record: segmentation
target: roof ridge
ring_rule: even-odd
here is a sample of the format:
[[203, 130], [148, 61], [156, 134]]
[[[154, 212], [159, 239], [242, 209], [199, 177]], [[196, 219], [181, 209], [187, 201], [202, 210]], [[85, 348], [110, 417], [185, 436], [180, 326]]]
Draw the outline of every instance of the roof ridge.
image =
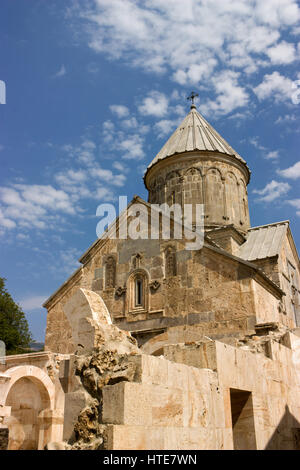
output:
[[195, 108], [192, 108], [165, 143], [152, 161], [148, 166], [145, 175], [151, 167], [160, 161], [168, 157], [178, 154], [200, 151], [218, 152], [229, 156], [235, 158], [244, 164], [247, 168], [250, 176], [250, 171], [244, 159], [239, 154], [217, 131]]
[[289, 225], [290, 223], [289, 219], [284, 221], [276, 222], [268, 224], [252, 227], [248, 229], [248, 232], [271, 226], [282, 225], [286, 224]]

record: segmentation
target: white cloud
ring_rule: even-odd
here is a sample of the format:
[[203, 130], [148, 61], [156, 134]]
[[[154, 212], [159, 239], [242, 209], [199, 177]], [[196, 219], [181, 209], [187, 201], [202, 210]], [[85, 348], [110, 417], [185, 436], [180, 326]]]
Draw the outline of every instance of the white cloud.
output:
[[58, 71], [54, 76], [54, 78], [58, 78], [63, 77], [67, 73], [66, 69], [64, 65], [62, 65], [60, 69]]
[[135, 117], [131, 117], [127, 119], [124, 119], [121, 123], [121, 124], [124, 128], [131, 129], [137, 129], [139, 125], [137, 119]]
[[203, 63], [199, 64], [193, 64], [189, 66], [186, 70], [180, 69], [176, 71], [173, 75], [173, 80], [182, 85], [189, 84], [197, 84], [205, 79], [209, 78], [212, 74], [217, 65], [217, 60], [213, 58], [207, 58]]
[[126, 106], [122, 105], [111, 105], [110, 108], [111, 112], [115, 113], [119, 118], [121, 118], [125, 117], [129, 115], [129, 110]]
[[[64, 153], [65, 166], [61, 166], [59, 172], [51, 175], [55, 186], [51, 185], [32, 185], [23, 183], [13, 184], [0, 188], [0, 234], [3, 235], [7, 230], [20, 229], [50, 230], [63, 226], [68, 221], [67, 216], [81, 216], [85, 209], [85, 205], [87, 200], [112, 201], [116, 196], [116, 189], [124, 186], [127, 177], [120, 167], [115, 170], [101, 167], [96, 157], [97, 145], [90, 139], [84, 138], [79, 145], [64, 145], [61, 149]], [[144, 156], [142, 148], [143, 139], [135, 135], [119, 140], [118, 144], [125, 158], [140, 158]], [[113, 125], [107, 122], [104, 129], [114, 129]], [[16, 236], [20, 239], [19, 235], [16, 231]]]
[[158, 137], [161, 138], [166, 136], [170, 136], [172, 131], [174, 131], [176, 127], [177, 123], [177, 121], [171, 120], [161, 120], [156, 123], [155, 122], [154, 128], [155, 132], [157, 132]]
[[299, 10], [297, 2], [286, 0], [269, 0], [263, 1], [257, 0], [256, 3], [257, 14], [259, 15], [262, 21], [266, 23], [271, 25], [278, 26], [281, 24], [287, 26], [296, 24], [299, 19]]
[[[120, 187], [125, 184], [126, 178], [124, 174], [116, 174], [110, 169], [104, 168], [100, 166], [95, 156], [97, 148], [95, 143], [89, 139], [85, 139], [81, 145], [77, 146], [64, 146], [63, 150], [66, 151], [73, 160], [74, 169], [64, 170], [55, 175], [55, 180], [71, 197], [74, 204], [83, 199], [96, 199], [103, 198], [105, 201], [114, 199], [114, 192], [111, 187], [114, 186]], [[103, 123], [103, 134], [105, 143], [109, 143], [113, 138], [115, 126], [110, 120]], [[75, 169], [75, 164], [78, 167]]]
[[95, 164], [95, 157], [94, 152], [95, 154], [96, 147], [95, 143], [89, 139], [84, 139], [81, 144], [82, 145], [75, 146], [68, 144], [64, 145], [61, 149], [65, 152], [73, 159], [77, 162], [78, 161], [86, 165], [91, 166]]
[[300, 161], [298, 161], [292, 166], [286, 169], [282, 170], [277, 170], [277, 173], [281, 176], [285, 178], [292, 179], [296, 180], [296, 179], [300, 178]]
[[216, 115], [220, 115], [229, 113], [238, 108], [245, 106], [249, 100], [249, 96], [245, 89], [238, 85], [238, 80], [239, 74], [227, 70], [217, 75], [212, 81], [217, 95], [215, 99], [208, 101], [201, 106], [201, 110], [207, 115], [213, 114]]
[[142, 103], [138, 108], [139, 112], [144, 115], [149, 116], [162, 117], [167, 114], [168, 106], [168, 99], [163, 93], [156, 91], [149, 92], [147, 97], [145, 97]]
[[119, 171], [121, 171], [123, 173], [127, 173], [129, 170], [129, 168], [125, 166], [122, 162], [116, 161], [113, 163], [113, 167]]
[[286, 194], [289, 190], [292, 187], [287, 183], [278, 182], [273, 180], [265, 186], [266, 187], [261, 190], [253, 190], [253, 193], [260, 195], [261, 197], [258, 198], [259, 201], [270, 202], [271, 202]]
[[[87, 44], [95, 51], [107, 55], [114, 60], [122, 59], [131, 66], [158, 73], [168, 73], [173, 80], [182, 85], [195, 84], [199, 86], [204, 81], [209, 85], [217, 72], [229, 69], [236, 72], [243, 72], [239, 77], [235, 88], [242, 87], [247, 74], [252, 74], [265, 67], [271, 67], [275, 64], [290, 64], [296, 59], [295, 44], [282, 39], [286, 30], [296, 31], [300, 16], [300, 11], [297, 0], [171, 0], [148, 0], [144, 2], [129, 0], [91, 0], [88, 7], [78, 2], [72, 13], [83, 20], [86, 26], [85, 31], [88, 36]], [[227, 103], [227, 93], [221, 93], [218, 110], [232, 109], [232, 104]], [[246, 102], [246, 91], [234, 89], [238, 102]], [[154, 114], [161, 118], [165, 114]]]
[[266, 74], [262, 82], [258, 86], [253, 89], [259, 100], [261, 100], [272, 97], [277, 102], [287, 101], [291, 101], [293, 91], [294, 91], [292, 87], [293, 81], [287, 77], [283, 76], [278, 72], [274, 72], [271, 74]]
[[286, 202], [292, 206], [296, 208], [296, 213], [299, 217], [300, 215], [300, 199], [295, 199], [293, 200], [287, 200]]
[[[119, 158], [127, 160], [133, 159], [138, 160], [145, 158], [144, 144], [145, 142], [145, 134], [149, 132], [150, 126], [145, 124], [142, 120], [138, 119], [133, 115], [128, 114], [126, 118], [114, 123], [109, 120], [104, 122], [102, 128], [103, 143], [107, 146], [107, 150], [109, 154], [113, 154], [111, 158], [115, 160]], [[159, 98], [157, 102], [156, 101], [157, 108], [155, 108], [155, 104], [151, 102], [150, 108], [154, 111], [158, 108], [160, 100], [160, 93], [158, 93], [159, 96], [154, 95], [153, 99]], [[116, 184], [121, 184], [122, 178], [120, 174], [118, 179], [116, 179]]]
[[48, 296], [46, 295], [44, 296], [34, 296], [23, 299], [18, 302], [23, 310], [27, 311], [31, 311], [35, 310], [40, 309], [42, 308], [42, 304], [44, 303]]
[[268, 159], [266, 160], [271, 160], [275, 161], [279, 159], [279, 150], [272, 151], [268, 150], [268, 148], [260, 144], [259, 140], [257, 136], [256, 136], [249, 139], [249, 143], [259, 150], [262, 154], [263, 158]]
[[4, 229], [12, 229], [16, 227], [16, 223], [15, 222], [4, 215], [4, 210], [0, 208], [0, 233], [3, 233]]
[[134, 134], [127, 137], [125, 137], [116, 144], [116, 148], [121, 152], [121, 158], [126, 159], [134, 159], [139, 160], [144, 158], [145, 154], [143, 147], [144, 140], [139, 134]]
[[287, 41], [282, 41], [282, 42], [271, 48], [267, 49], [267, 54], [270, 58], [272, 63], [275, 64], [289, 64], [295, 61], [296, 57], [296, 53], [294, 44], [290, 43], [285, 42]]
[[65, 248], [54, 253], [53, 252], [54, 256], [52, 256], [52, 261], [49, 266], [49, 269], [53, 274], [55, 278], [60, 280], [62, 276], [64, 277], [69, 275], [81, 265], [78, 261], [79, 256], [82, 254], [79, 249], [72, 247], [68, 247], [70, 248]]
[[50, 223], [55, 219], [55, 215], [60, 214], [75, 215], [75, 210], [69, 196], [65, 191], [56, 189], [49, 185], [34, 185], [16, 184], [12, 186], [0, 188], [0, 215], [1, 225], [8, 229], [14, 229], [17, 225], [21, 227], [44, 229], [48, 228]]
[[249, 139], [249, 143], [259, 150], [262, 151], [267, 151], [267, 148], [263, 146], [260, 144], [257, 136], [256, 136], [254, 137], [253, 137]]
[[278, 160], [279, 158], [279, 151], [269, 151], [265, 156], [266, 159], [271, 160]]

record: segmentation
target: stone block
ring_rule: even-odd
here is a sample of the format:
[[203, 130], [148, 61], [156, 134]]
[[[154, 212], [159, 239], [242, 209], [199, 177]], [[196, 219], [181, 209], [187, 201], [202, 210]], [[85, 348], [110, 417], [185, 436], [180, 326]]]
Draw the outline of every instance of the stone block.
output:
[[133, 356], [129, 357], [129, 361], [134, 363], [136, 367], [136, 372], [134, 378], [135, 382], [140, 382], [146, 384], [168, 385], [168, 361], [163, 357], [158, 357], [147, 355], [140, 355], [138, 356]]
[[145, 384], [141, 384], [125, 382], [122, 382], [111, 386], [107, 386], [103, 388], [103, 406], [102, 419], [105, 424], [119, 424], [139, 426], [146, 426], [152, 424], [152, 412], [151, 397], [149, 393], [149, 386]]
[[64, 424], [63, 435], [63, 439], [66, 440], [70, 439], [73, 434], [74, 424], [76, 423], [78, 416], [82, 409], [86, 406], [87, 400], [87, 394], [83, 391], [77, 391], [66, 394], [65, 399]]
[[188, 388], [188, 375], [189, 367], [183, 364], [173, 363], [169, 361], [168, 362], [168, 387], [173, 388], [177, 388], [185, 390], [189, 389]]
[[183, 426], [190, 428], [201, 427], [206, 428], [214, 424], [214, 414], [213, 410], [212, 403], [208, 394], [201, 393], [200, 391], [191, 391], [189, 390], [183, 394]]
[[107, 449], [112, 450], [142, 450], [146, 449], [147, 437], [149, 432], [147, 427], [139, 426], [135, 426], [111, 425], [107, 427]]
[[105, 424], [124, 424], [124, 401], [125, 397], [124, 388], [125, 383], [123, 382], [118, 384], [103, 387], [102, 392], [102, 398], [103, 402], [102, 411], [102, 422]]
[[181, 390], [157, 386], [152, 386], [149, 391], [149, 396], [151, 401], [152, 413], [152, 426], [183, 426], [183, 395], [185, 392]]
[[200, 369], [193, 367], [188, 367], [188, 389], [192, 391], [197, 390], [203, 393], [211, 393], [211, 384], [217, 384], [217, 374], [209, 369]]

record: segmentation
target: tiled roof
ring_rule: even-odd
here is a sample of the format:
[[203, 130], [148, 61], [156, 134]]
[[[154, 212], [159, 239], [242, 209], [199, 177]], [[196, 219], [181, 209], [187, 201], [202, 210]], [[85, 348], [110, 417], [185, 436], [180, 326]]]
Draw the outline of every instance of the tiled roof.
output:
[[280, 252], [282, 241], [286, 233], [289, 226], [289, 221], [284, 221], [276, 223], [252, 228], [248, 231], [247, 240], [240, 248], [239, 256], [243, 259], [248, 261], [252, 261], [278, 255]]

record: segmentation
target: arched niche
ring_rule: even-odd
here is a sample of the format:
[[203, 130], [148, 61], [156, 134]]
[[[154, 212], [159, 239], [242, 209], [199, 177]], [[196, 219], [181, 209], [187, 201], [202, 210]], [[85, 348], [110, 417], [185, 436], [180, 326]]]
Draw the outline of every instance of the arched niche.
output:
[[176, 276], [177, 272], [176, 257], [176, 252], [174, 248], [175, 247], [169, 246], [165, 249], [164, 255], [165, 265], [165, 277], [167, 278], [171, 277]]
[[240, 218], [241, 226], [246, 229], [250, 226], [249, 211], [248, 200], [247, 189], [245, 183], [242, 179], [239, 179], [239, 187], [238, 185], [239, 193], [240, 214]]
[[205, 224], [211, 224], [215, 225], [224, 223], [225, 209], [225, 199], [223, 179], [222, 175], [219, 169], [215, 167], [210, 167], [207, 171], [205, 175], [205, 208], [204, 210]]
[[107, 289], [114, 288], [116, 283], [116, 261], [115, 256], [111, 255], [106, 258], [105, 263], [105, 289]]
[[225, 179], [226, 203], [226, 214], [229, 219], [229, 222], [234, 224], [239, 227], [241, 218], [240, 215], [240, 206], [239, 193], [238, 182], [236, 177], [233, 172], [227, 172]]
[[196, 167], [191, 167], [186, 169], [183, 175], [183, 181], [182, 185], [183, 193], [183, 200], [184, 204], [203, 204], [203, 181], [202, 174], [200, 169]]

